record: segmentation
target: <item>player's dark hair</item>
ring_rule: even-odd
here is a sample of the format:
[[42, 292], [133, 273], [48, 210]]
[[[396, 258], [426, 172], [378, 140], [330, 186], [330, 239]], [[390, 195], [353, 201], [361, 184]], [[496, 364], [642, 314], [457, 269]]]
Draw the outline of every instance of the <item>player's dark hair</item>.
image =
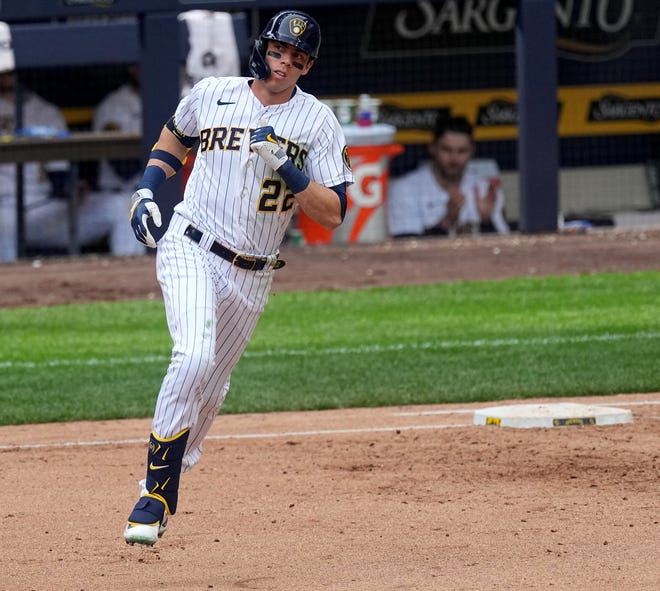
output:
[[451, 117], [439, 116], [434, 127], [433, 140], [436, 140], [448, 132], [452, 132], [464, 134], [472, 138], [473, 127], [465, 117], [461, 116]]

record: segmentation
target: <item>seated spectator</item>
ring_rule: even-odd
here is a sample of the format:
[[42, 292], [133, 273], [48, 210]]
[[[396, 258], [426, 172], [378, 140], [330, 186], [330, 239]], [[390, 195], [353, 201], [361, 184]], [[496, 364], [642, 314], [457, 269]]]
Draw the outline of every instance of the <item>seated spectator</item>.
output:
[[[428, 148], [431, 158], [412, 171], [391, 181], [388, 193], [388, 219], [390, 235], [396, 237], [440, 235], [454, 236], [460, 234], [493, 231], [508, 234], [509, 228], [503, 216], [504, 196], [500, 187], [498, 166], [492, 161], [473, 161], [475, 147], [470, 123], [463, 117], [439, 118], [434, 131], [433, 139]], [[488, 164], [489, 172], [481, 170], [484, 164]]]
[[[109, 93], [98, 105], [95, 110], [91, 129], [98, 132], [109, 131], [120, 131], [130, 133], [142, 133], [142, 100], [140, 90], [140, 79], [139, 66], [133, 65], [127, 69], [127, 81], [115, 90]], [[128, 195], [133, 193], [140, 179], [143, 166], [139, 158], [116, 160], [102, 160], [99, 164], [99, 170], [97, 183], [99, 191]]]
[[[26, 247], [38, 251], [66, 250], [69, 245], [69, 163], [64, 161], [52, 162], [28, 162], [23, 167], [23, 185]], [[78, 239], [81, 246], [96, 245], [108, 237], [111, 253], [118, 255], [130, 255], [144, 253], [143, 245], [136, 244], [128, 218], [129, 204], [125, 192], [114, 196], [80, 193], [77, 222]], [[16, 216], [16, 164], [1, 164], [0, 169], [0, 261], [6, 262], [16, 260], [18, 254]], [[32, 92], [24, 90], [21, 103], [23, 130], [49, 128], [54, 134], [67, 132], [67, 126], [61, 111], [55, 106]], [[0, 123], [3, 135], [10, 136], [16, 134], [16, 74], [13, 68], [0, 71]]]

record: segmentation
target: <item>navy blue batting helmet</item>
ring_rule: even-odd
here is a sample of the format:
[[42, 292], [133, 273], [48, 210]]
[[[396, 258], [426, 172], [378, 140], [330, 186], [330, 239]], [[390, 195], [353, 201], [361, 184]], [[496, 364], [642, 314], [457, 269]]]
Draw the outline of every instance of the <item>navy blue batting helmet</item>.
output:
[[280, 12], [271, 18], [254, 45], [249, 63], [249, 70], [256, 79], [266, 79], [270, 74], [270, 69], [265, 60], [268, 40], [279, 41], [293, 46], [308, 54], [313, 59], [317, 59], [321, 41], [321, 34], [319, 25], [313, 18], [303, 12], [291, 10], [286, 10]]

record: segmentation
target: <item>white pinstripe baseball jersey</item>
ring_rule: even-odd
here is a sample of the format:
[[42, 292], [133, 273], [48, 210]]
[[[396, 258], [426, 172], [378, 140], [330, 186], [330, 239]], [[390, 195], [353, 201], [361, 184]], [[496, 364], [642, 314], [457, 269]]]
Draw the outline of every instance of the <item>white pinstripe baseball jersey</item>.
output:
[[177, 130], [186, 136], [201, 138], [191, 175], [187, 183], [183, 203], [177, 205], [176, 210], [204, 232], [209, 232], [234, 250], [257, 255], [276, 254], [294, 210], [293, 196], [281, 179], [249, 146], [250, 130], [266, 125], [272, 125], [289, 158], [312, 180], [327, 187], [353, 182], [353, 174], [343, 160], [345, 140], [341, 127], [330, 109], [311, 95], [297, 88], [291, 99], [283, 104], [264, 106], [251, 91], [248, 78], [207, 78], [199, 82], [179, 104], [174, 117]]

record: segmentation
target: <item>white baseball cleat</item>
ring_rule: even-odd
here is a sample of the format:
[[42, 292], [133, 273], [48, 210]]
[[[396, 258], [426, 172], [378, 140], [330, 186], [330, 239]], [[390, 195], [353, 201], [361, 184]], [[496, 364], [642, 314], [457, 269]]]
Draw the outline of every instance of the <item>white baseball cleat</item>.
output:
[[128, 521], [124, 533], [124, 539], [128, 544], [154, 545], [159, 538], [164, 534], [167, 528], [167, 514], [165, 514], [162, 521], [157, 521], [150, 524], [137, 523]]
[[124, 540], [129, 544], [153, 545], [165, 533], [168, 523], [168, 517], [164, 503], [156, 499], [146, 496], [142, 496], [139, 500], [134, 509], [129, 517], [124, 533]]

